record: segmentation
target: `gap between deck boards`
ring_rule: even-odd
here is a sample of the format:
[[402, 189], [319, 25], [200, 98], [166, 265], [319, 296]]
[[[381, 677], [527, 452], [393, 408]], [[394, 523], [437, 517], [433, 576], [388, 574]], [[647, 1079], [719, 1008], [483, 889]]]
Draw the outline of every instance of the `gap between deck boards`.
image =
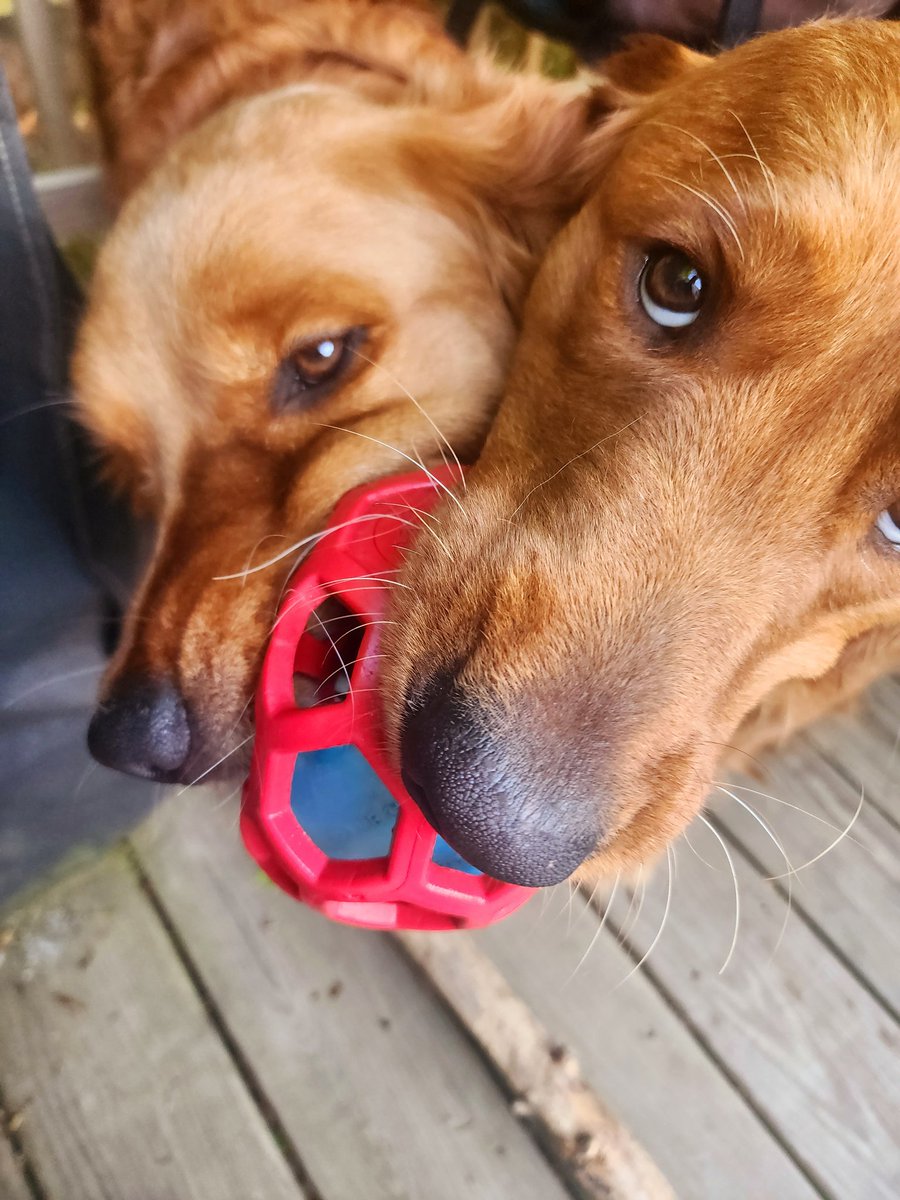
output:
[[[698, 1017], [677, 973], [673, 974], [665, 959], [659, 964], [652, 958], [643, 968], [642, 995], [652, 991], [688, 1036], [692, 1045], [770, 1139], [798, 1173], [797, 1180], [776, 1193], [780, 1196], [816, 1196], [842, 1200], [852, 1192], [842, 1190], [842, 1173], [848, 1169], [834, 1153], [825, 1153], [821, 1172], [810, 1158], [810, 1149], [815, 1123], [801, 1136], [805, 1149], [796, 1143], [797, 1133], [777, 1110], [773, 1112], [760, 1092], [760, 1076], [750, 1080], [740, 1066], [740, 1056], [709, 1020], [711, 1009]], [[234, 1014], [222, 1010], [214, 976], [196, 959], [197, 949], [184, 925], [184, 913], [172, 915], [172, 896], [160, 893], [147, 860], [153, 860], [152, 840], [144, 830], [134, 839], [127, 859], [155, 916], [204, 1011], [207, 1021], [224, 1049], [237, 1076], [265, 1125], [273, 1134], [297, 1187], [313, 1200], [332, 1200], [335, 1192], [317, 1190], [295, 1135], [285, 1127], [282, 1106], [271, 1096], [265, 1070], [259, 1071], [236, 1030]], [[879, 1007], [886, 1017], [896, 1022], [897, 1004], [885, 990], [895, 979], [898, 959], [895, 955], [892, 976], [884, 945], [877, 943], [873, 960], [862, 965], [853, 958], [853, 923], [834, 933], [827, 928], [828, 919], [842, 899], [837, 872], [817, 876], [815, 886], [794, 902], [796, 916], [805, 933], [799, 940], [805, 947], [804, 936], [816, 944], [824, 974], [823, 987], [833, 986], [834, 1003], [857, 1004], [857, 992]], [[871, 765], [866, 755], [873, 747], [884, 752], [889, 735], [886, 726], [864, 727], [850, 725], [856, 731], [845, 740], [854, 750], [847, 760], [866, 769], [859, 771], [843, 762], [837, 765], [822, 749], [818, 738], [801, 741], [793, 759], [794, 782], [816, 802], [815, 788], [832, 789], [837, 806], [849, 804], [859, 784], [857, 774], [869, 774], [877, 783], [879, 767]], [[753, 826], [740, 827], [731, 814], [720, 816], [719, 830], [741, 862], [740, 870], [755, 881], [754, 887], [776, 898], [777, 918], [788, 901], [785, 881], [767, 879], [773, 871], [769, 847], [755, 844]], [[18, 1164], [0, 1137], [0, 1182], [5, 1168], [17, 1184], [21, 1180], [32, 1200], [57, 1200], [57, 1196], [43, 1189], [39, 1172], [27, 1158]], [[604, 941], [621, 940], [621, 952], [632, 966], [640, 962], [648, 942], [627, 928], [630, 914], [611, 916]], [[892, 839], [899, 827], [884, 811], [891, 794], [886, 777], [872, 807], [877, 816], [866, 836]], [[512, 972], [513, 986], [536, 1013], [545, 999], [532, 982]], [[476, 942], [489, 950], [493, 961], [507, 925], [478, 934]], [[892, 936], [891, 907], [886, 910], [878, 913], [877, 935], [885, 940]], [[224, 837], [220, 828], [220, 842], [235, 841], [235, 846], [227, 845], [226, 859], [243, 862], [235, 851], [236, 835], [231, 828]], [[865, 867], [856, 862], [848, 878], [861, 888], [867, 880]], [[864, 1065], [850, 1063], [848, 1078], [865, 1087]], [[852, 1195], [895, 1195], [879, 1189], [888, 1185], [886, 1176], [869, 1189]], [[453, 1002], [449, 1009], [471, 1038], [473, 1032]], [[490, 1048], [480, 1047], [480, 1056], [491, 1060]], [[506, 1075], [501, 1080], [508, 1091], [515, 1091]], [[801, 964], [810, 953], [808, 946], [796, 961]], [[885, 821], [892, 832], [886, 835], [878, 821]], [[582, 1046], [575, 1045], [575, 1054], [582, 1059]], [[690, 1200], [700, 1193], [681, 1191]], [[544, 1016], [546, 1026], [552, 1030], [555, 1023]], [[842, 852], [856, 849], [847, 841]], [[769, 1169], [778, 1174], [776, 1158]], [[503, 954], [496, 955], [503, 970]], [[556, 1166], [570, 1167], [556, 1158]], [[13, 1136], [13, 1148], [22, 1149]], [[196, 821], [195, 837], [202, 832]], [[159, 854], [153, 867], [160, 869]], [[827, 772], [815, 763], [827, 764]], [[181, 866], [190, 866], [188, 857]]]

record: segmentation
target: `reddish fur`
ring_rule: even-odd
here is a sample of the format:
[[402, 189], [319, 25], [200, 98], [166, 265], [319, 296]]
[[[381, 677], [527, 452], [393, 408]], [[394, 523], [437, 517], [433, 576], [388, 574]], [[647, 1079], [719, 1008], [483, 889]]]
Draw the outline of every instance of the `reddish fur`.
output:
[[[237, 581], [216, 578], [253, 566], [321, 527], [336, 500], [352, 485], [409, 466], [403, 454], [437, 458], [441, 449], [433, 429], [405, 395], [408, 389], [462, 455], [476, 452], [500, 391], [525, 288], [544, 244], [576, 206], [586, 178], [577, 152], [595, 108], [585, 95], [533, 78], [512, 79], [466, 57], [444, 37], [432, 15], [408, 5], [357, 0], [190, 0], [109, 0], [89, 24], [116, 179], [129, 197], [101, 256], [74, 366], [80, 414], [106, 453], [112, 473], [160, 520], [157, 555], [128, 615], [123, 642], [107, 677], [106, 690], [135, 673], [174, 679], [192, 713], [192, 776], [233, 747], [250, 729], [247, 705], [291, 559]], [[313, 411], [274, 416], [268, 398], [274, 372], [297, 339], [363, 325], [369, 330], [363, 353], [338, 389]], [[259, 96], [278, 84], [311, 81], [333, 89], [326, 95]], [[397, 448], [390, 449], [323, 425], [343, 426]]]
[[[900, 266], [900, 26], [859, 21], [812, 25], [762, 38], [712, 61], [652, 39], [609, 65], [603, 103], [618, 97], [619, 110], [599, 135], [594, 195], [553, 244], [535, 283], [505, 398], [464, 498], [466, 517], [444, 505], [440, 535], [453, 559], [421, 537], [398, 596], [388, 637], [388, 713], [396, 739], [404, 698], [435, 670], [464, 661], [459, 685], [494, 716], [492, 733], [532, 776], [564, 771], [605, 809], [608, 833], [591, 866], [610, 873], [656, 856], [699, 810], [726, 745], [753, 752], [830, 708], [900, 662], [900, 558], [874, 534], [875, 515], [900, 496]], [[666, 344], [636, 303], [642, 248], [655, 242], [674, 243], [702, 262], [719, 287], [705, 332]], [[744, 252], [719, 216], [680, 183], [706, 193], [731, 216]], [[728, 165], [739, 199], [710, 151]]]

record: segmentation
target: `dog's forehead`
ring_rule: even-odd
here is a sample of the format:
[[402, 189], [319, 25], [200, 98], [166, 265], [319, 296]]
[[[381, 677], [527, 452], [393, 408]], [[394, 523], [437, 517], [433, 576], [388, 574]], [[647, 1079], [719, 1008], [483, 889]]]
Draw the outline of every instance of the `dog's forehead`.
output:
[[758, 39], [682, 73], [672, 85], [655, 95], [648, 108], [649, 116], [671, 113], [675, 120], [700, 133], [720, 134], [732, 149], [772, 154], [784, 170], [789, 164], [818, 166], [819, 159], [846, 152], [845, 143], [866, 142], [872, 132], [894, 142], [900, 132], [900, 29], [888, 22], [825, 22]]
[[781, 215], [792, 208], [812, 222], [818, 215], [832, 227], [836, 208], [859, 220], [879, 221], [884, 234], [896, 233], [900, 215], [900, 81], [891, 103], [861, 105], [829, 115], [824, 106], [801, 114], [784, 96], [760, 109], [738, 97], [719, 97], [715, 107], [703, 108], [701, 98], [652, 107], [638, 120], [609, 171], [609, 186], [600, 185], [608, 197], [627, 193], [620, 206], [634, 223], [672, 206], [702, 205], [711, 200], [736, 222], [762, 209]]
[[222, 161], [194, 174], [188, 164], [161, 174], [124, 214], [100, 256], [86, 341], [102, 348], [104, 388], [122, 391], [121, 401], [159, 415], [169, 398], [194, 391], [190, 371], [223, 382], [268, 368], [293, 337], [332, 333], [350, 325], [396, 325], [452, 293], [465, 297], [477, 292], [481, 267], [470, 245], [449, 217], [410, 197], [368, 193], [344, 186], [327, 162], [308, 161], [302, 166], [266, 156], [258, 160], [251, 188], [242, 165]]
[[886, 22], [855, 21], [814, 24], [758, 39], [714, 59], [694, 62], [640, 105], [619, 163], [645, 182], [674, 175], [740, 206], [741, 200], [772, 200], [777, 207], [776, 182], [796, 195], [827, 180], [841, 184], [844, 174], [856, 175], [890, 197], [896, 221], [898, 154], [900, 143], [900, 28]]
[[458, 300], [486, 288], [488, 275], [471, 238], [447, 215], [413, 194], [358, 189], [343, 179], [339, 163], [330, 156], [298, 163], [282, 157], [260, 160], [250, 185], [243, 164], [223, 163], [213, 171], [204, 171], [171, 196], [163, 188], [119, 252], [122, 277], [133, 281], [134, 303], [164, 314], [156, 333], [182, 344], [190, 326], [199, 326], [205, 342], [195, 338], [197, 352], [232, 335], [258, 337], [265, 353], [280, 347], [283, 337], [330, 333], [351, 325], [399, 325], [454, 289]]
[[[733, 313], [730, 346], [745, 353], [739, 369], [753, 373], [775, 360], [803, 368], [818, 358], [819, 367], [853, 373], [859, 396], [873, 378], [884, 397], [900, 388], [892, 346], [900, 329], [900, 178], [900, 36], [878, 33], [883, 45], [864, 44], [870, 59], [850, 53], [834, 36], [841, 27], [823, 27], [821, 38], [787, 40], [789, 53], [780, 56], [766, 49], [779, 39], [762, 39], [759, 44], [692, 71], [645, 106], [601, 187], [598, 227], [625, 241], [673, 243], [703, 264]], [[850, 26], [849, 46], [852, 51], [859, 29]]]

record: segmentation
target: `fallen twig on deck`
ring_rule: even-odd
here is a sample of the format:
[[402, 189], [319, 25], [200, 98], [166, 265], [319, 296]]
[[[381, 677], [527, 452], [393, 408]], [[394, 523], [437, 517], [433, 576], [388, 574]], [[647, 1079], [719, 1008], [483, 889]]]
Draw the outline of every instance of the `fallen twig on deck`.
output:
[[583, 1200], [674, 1200], [674, 1192], [653, 1161], [586, 1083], [574, 1055], [555, 1042], [487, 956], [480, 951], [466, 934], [401, 932], [394, 935], [478, 1043], [515, 1096], [514, 1112], [532, 1125], [548, 1153], [563, 1171]]

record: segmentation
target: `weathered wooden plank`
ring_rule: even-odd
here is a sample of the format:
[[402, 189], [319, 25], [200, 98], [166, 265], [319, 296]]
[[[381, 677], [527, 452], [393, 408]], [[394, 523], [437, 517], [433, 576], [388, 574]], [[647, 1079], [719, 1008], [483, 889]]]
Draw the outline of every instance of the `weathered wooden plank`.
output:
[[873, 719], [880, 724], [888, 736], [889, 747], [894, 765], [900, 767], [900, 675], [884, 676], [870, 688], [855, 711], [864, 719]]
[[[866, 803], [860, 789], [827, 762], [814, 743], [805, 735], [795, 738], [780, 754], [770, 757], [763, 781], [743, 778], [728, 786], [732, 794], [719, 793], [712, 806], [722, 823], [771, 875], [780, 875], [782, 887], [791, 887], [794, 902], [846, 956], [896, 1014], [900, 1007], [900, 832], [870, 803]], [[789, 875], [790, 867], [803, 869]], [[840, 836], [850, 826], [848, 836]]]
[[31, 1200], [31, 1194], [8, 1141], [0, 1134], [0, 1197], [4, 1200]]
[[889, 677], [878, 682], [851, 712], [831, 717], [811, 726], [806, 736], [831, 763], [865, 788], [867, 799], [879, 807], [895, 825], [900, 825], [900, 681]]
[[574, 1053], [587, 1080], [640, 1140], [684, 1200], [777, 1198], [781, 1200], [813, 1200], [816, 1192], [644, 975], [637, 973], [619, 988], [634, 964], [607, 929], [597, 935], [598, 916], [579, 895], [562, 912], [556, 895], [549, 904], [536, 900], [505, 922], [473, 935], [545, 1026]]
[[[649, 955], [645, 969], [685, 1015], [720, 1060], [828, 1195], [843, 1200], [895, 1200], [900, 1191], [900, 1152], [898, 1148], [898, 1114], [900, 1110], [900, 1032], [895, 1021], [797, 916], [785, 924], [786, 902], [773, 886], [750, 868], [739, 852], [730, 851], [740, 891], [740, 931], [729, 966], [719, 975], [732, 941], [733, 882], [730, 870], [711, 869], [682, 846], [678, 847], [668, 915], [663, 926], [668, 878], [665, 864], [653, 879], [634, 931], [627, 938], [640, 955]], [[696, 849], [710, 864], [725, 860], [722, 848], [703, 826], [690, 832]], [[615, 906], [612, 925], [624, 919], [625, 906]]]
[[504, 1078], [554, 1160], [559, 1163], [582, 1200], [674, 1200], [674, 1193], [653, 1161], [586, 1083], [575, 1056], [552, 1039], [525, 1002], [515, 993], [487, 955], [464, 932], [454, 936], [405, 931], [395, 937], [457, 1015]]
[[50, 1200], [107, 1200], [111, 1197], [150, 1197], [161, 1200], [301, 1200], [302, 1193], [210, 1023], [164, 931], [121, 855], [112, 855], [86, 873], [70, 878], [12, 917], [15, 935], [0, 969], [0, 1082], [8, 1108], [22, 1113], [20, 1136]]
[[518, 1121], [476, 1050], [394, 943], [381, 935], [339, 927], [286, 897], [260, 875], [239, 844], [233, 809], [222, 809], [211, 796], [193, 795], [163, 806], [135, 841], [152, 884], [178, 930], [234, 1038], [249, 1061], [319, 1192], [328, 1200], [455, 1200], [464, 1195], [469, 1200], [563, 1200], [565, 1189]]
[[882, 702], [878, 697], [884, 697], [883, 702], [887, 704], [889, 708], [889, 726], [895, 733], [900, 721], [900, 674], [896, 673], [884, 676], [869, 690], [869, 695], [875, 698], [875, 704]]

